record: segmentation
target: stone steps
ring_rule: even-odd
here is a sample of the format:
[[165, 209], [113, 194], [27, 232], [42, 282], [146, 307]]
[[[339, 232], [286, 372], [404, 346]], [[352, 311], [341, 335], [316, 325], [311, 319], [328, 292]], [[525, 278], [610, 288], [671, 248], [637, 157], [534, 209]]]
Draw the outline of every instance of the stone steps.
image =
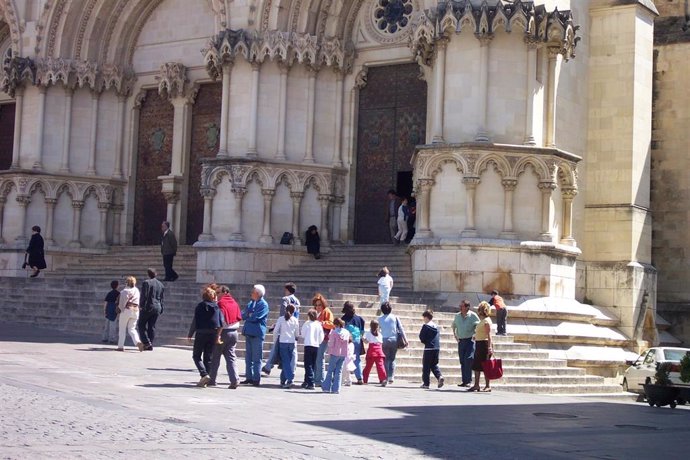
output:
[[[277, 320], [277, 308], [285, 281], [294, 281], [298, 286], [297, 296], [303, 301], [302, 320], [314, 292], [323, 292], [337, 317], [345, 300], [355, 303], [358, 313], [367, 321], [380, 315], [375, 274], [384, 264], [391, 268], [395, 281], [392, 298], [394, 310], [407, 332], [411, 347], [398, 351], [396, 378], [413, 382], [420, 381], [423, 348], [416, 338], [422, 323], [421, 314], [429, 304], [435, 312], [435, 322], [440, 326], [442, 347], [440, 365], [448, 383], [455, 383], [460, 379], [456, 345], [450, 327], [458, 305], [435, 293], [417, 293], [412, 291], [410, 260], [405, 248], [386, 245], [360, 246], [334, 246], [328, 249], [321, 260], [309, 260], [259, 281], [267, 287], [267, 300], [272, 308], [269, 325]], [[13, 284], [0, 282], [0, 295], [6, 299], [1, 308], [3, 314], [15, 321], [47, 326], [83, 334], [87, 337], [99, 337], [103, 326], [102, 299], [108, 289], [109, 281], [131, 273], [141, 280], [148, 265], [160, 269], [162, 264], [158, 247], [118, 248], [105, 255], [81, 256], [62, 269], [38, 279], [12, 279]], [[550, 359], [548, 351], [531, 349], [531, 344], [513, 341], [513, 337], [494, 337], [495, 355], [503, 360], [505, 375], [495, 384], [500, 390], [551, 393], [571, 393], [620, 391], [620, 386], [606, 386], [603, 378], [586, 375], [582, 369], [569, 367], [564, 359]], [[196, 263], [194, 248], [183, 247], [175, 261], [175, 269], [180, 271], [181, 279], [174, 283], [166, 283], [166, 309], [158, 324], [158, 341], [191, 350], [185, 338], [202, 285], [193, 281]], [[557, 313], [526, 309], [522, 318], [517, 310], [514, 317], [537, 321], [550, 320], [591, 320], [590, 316], [575, 313], [561, 316]], [[251, 284], [237, 284], [229, 286], [242, 307], [248, 301]], [[264, 357], [268, 356], [273, 336], [269, 334], [264, 345]], [[244, 341], [240, 339], [238, 354], [244, 356]], [[529, 343], [529, 333], [519, 339]], [[302, 346], [298, 345], [300, 361], [302, 357]]]

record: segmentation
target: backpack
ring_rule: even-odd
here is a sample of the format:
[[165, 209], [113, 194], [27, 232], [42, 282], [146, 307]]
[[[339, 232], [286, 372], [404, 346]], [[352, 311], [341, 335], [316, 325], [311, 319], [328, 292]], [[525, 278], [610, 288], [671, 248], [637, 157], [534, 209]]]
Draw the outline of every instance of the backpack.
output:
[[357, 343], [361, 341], [361, 332], [359, 328], [355, 325], [354, 324], [350, 324], [346, 326], [346, 328], [350, 333], [352, 337], [352, 341], [353, 343]]
[[294, 239], [294, 235], [290, 232], [284, 232], [281, 238], [280, 243], [280, 244], [284, 245], [288, 245], [292, 244]]

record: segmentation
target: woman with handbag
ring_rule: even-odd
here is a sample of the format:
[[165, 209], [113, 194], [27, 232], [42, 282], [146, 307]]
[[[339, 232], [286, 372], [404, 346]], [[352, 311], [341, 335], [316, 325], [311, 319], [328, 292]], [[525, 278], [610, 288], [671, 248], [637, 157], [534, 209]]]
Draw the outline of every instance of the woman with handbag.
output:
[[482, 301], [479, 305], [477, 311], [480, 321], [476, 326], [475, 333], [475, 346], [474, 359], [472, 368], [475, 374], [474, 385], [467, 390], [470, 392], [479, 392], [477, 391], [491, 392], [490, 381], [488, 376], [485, 372], [485, 381], [486, 385], [482, 391], [480, 388], [480, 376], [483, 371], [483, 363], [489, 359], [493, 352], [491, 338], [491, 326], [492, 322], [489, 316], [490, 310], [490, 306], [486, 301]]
[[395, 361], [397, 350], [407, 347], [408, 343], [405, 332], [399, 319], [392, 312], [392, 307], [389, 302], [385, 302], [380, 306], [382, 314], [378, 319], [383, 340], [383, 351], [385, 355], [385, 366], [389, 385], [394, 383]]

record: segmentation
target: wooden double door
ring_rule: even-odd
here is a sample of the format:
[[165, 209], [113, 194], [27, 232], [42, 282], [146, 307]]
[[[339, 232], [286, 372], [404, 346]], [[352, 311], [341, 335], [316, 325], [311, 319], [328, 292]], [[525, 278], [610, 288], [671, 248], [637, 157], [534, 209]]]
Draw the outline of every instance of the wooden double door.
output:
[[386, 219], [388, 190], [393, 189], [401, 196], [409, 196], [412, 191], [412, 168], [411, 161], [416, 145], [425, 143], [426, 129], [427, 83], [419, 78], [420, 70], [416, 63], [369, 68], [367, 76], [367, 85], [359, 91], [359, 100], [355, 195], [355, 242], [361, 244], [389, 243], [390, 239], [389, 229]]
[[[169, 175], [171, 171], [174, 115], [173, 107], [167, 99], [161, 97], [155, 89], [147, 90], [146, 97], [140, 109], [137, 164], [137, 176], [135, 190], [133, 241], [134, 245], [151, 245], [160, 244], [160, 223], [166, 219], [167, 209], [167, 202], [161, 190], [161, 182], [159, 176]], [[203, 199], [200, 194], [201, 170], [200, 159], [204, 157], [215, 157], [218, 150], [222, 89], [220, 83], [201, 85], [192, 109], [191, 145], [189, 158], [184, 172], [187, 185], [182, 213], [185, 238], [179, 244], [194, 244], [203, 230]], [[180, 229], [174, 229], [179, 239]]]

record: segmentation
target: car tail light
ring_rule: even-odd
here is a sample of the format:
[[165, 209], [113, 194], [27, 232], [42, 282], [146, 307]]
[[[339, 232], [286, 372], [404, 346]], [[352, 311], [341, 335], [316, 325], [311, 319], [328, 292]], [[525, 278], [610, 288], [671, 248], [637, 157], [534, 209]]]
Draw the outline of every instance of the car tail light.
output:
[[680, 372], [680, 364], [671, 363], [669, 367], [669, 372]]

